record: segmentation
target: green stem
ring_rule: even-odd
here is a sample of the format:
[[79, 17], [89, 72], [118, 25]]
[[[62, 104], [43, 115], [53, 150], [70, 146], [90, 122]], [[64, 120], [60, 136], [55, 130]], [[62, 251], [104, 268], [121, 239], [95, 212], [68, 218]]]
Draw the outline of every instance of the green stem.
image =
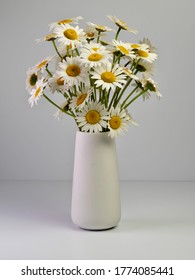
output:
[[107, 109], [108, 105], [108, 96], [106, 90], [103, 91], [103, 93], [105, 102], [105, 106]]
[[54, 40], [52, 40], [53, 45], [57, 53], [62, 60], [63, 58], [60, 54], [57, 48], [56, 44]]
[[138, 98], [145, 92], [147, 91], [147, 89], [142, 91], [132, 99], [129, 103], [124, 106], [124, 110], [125, 109]]
[[73, 114], [68, 112], [64, 110], [55, 103], [47, 96], [43, 93], [44, 98], [46, 99], [53, 105], [63, 112], [67, 114], [72, 117], [74, 117], [74, 115]]
[[47, 67], [46, 66], [46, 70], [50, 77], [52, 77], [53, 76], [51, 72], [49, 71]]
[[112, 105], [114, 101], [117, 97], [117, 95], [118, 95], [116, 91], [113, 93], [113, 95], [108, 108], [108, 112], [110, 110]]
[[115, 103], [117, 103], [114, 105], [118, 104], [123, 95], [123, 94], [128, 86], [129, 86], [132, 80], [132, 79], [130, 76], [129, 79], [128, 79], [126, 84], [122, 90], [119, 96], [118, 101], [117, 99]]
[[75, 50], [78, 56], [80, 55], [78, 49], [76, 48]]
[[94, 98], [96, 102], [97, 97], [96, 93], [96, 89], [95, 84], [93, 85], [94, 91]]
[[101, 31], [98, 31], [97, 43], [99, 43]]
[[103, 101], [102, 100], [102, 91], [100, 87], [99, 88], [99, 102]]
[[121, 106], [122, 109], [123, 107], [127, 101], [133, 94], [135, 92], [139, 86], [136, 86], [126, 98], [123, 102]]
[[132, 71], [134, 71], [134, 70], [137, 66], [139, 63], [141, 59], [140, 57], [134, 65], [133, 64]]
[[121, 31], [121, 27], [119, 27], [115, 37], [115, 40], [117, 40], [120, 32]]
[[131, 61], [130, 60], [123, 66], [126, 67], [127, 67], [128, 63], [129, 65]]

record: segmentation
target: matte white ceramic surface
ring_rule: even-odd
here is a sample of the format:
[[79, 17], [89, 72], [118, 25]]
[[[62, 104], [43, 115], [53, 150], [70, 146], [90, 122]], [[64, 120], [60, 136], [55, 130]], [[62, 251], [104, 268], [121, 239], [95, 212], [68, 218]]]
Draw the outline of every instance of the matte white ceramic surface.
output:
[[80, 227], [85, 229], [98, 230], [110, 228], [116, 226], [120, 219], [120, 197], [116, 149], [115, 140], [108, 136], [108, 133], [89, 134], [89, 133], [77, 132], [76, 136], [74, 165], [72, 199], [72, 207], [71, 214], [73, 222]]

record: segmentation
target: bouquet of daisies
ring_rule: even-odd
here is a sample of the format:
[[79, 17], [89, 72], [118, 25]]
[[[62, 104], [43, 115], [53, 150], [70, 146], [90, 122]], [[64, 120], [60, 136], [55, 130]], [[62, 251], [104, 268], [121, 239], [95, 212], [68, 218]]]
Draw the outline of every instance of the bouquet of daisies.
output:
[[[55, 51], [55, 55], [46, 58], [28, 70], [27, 74], [26, 87], [30, 94], [29, 103], [32, 108], [43, 97], [58, 109], [54, 116], [60, 118], [65, 114], [73, 117], [80, 131], [92, 133], [108, 132], [109, 136], [115, 137], [127, 130], [130, 123], [137, 125], [127, 110], [133, 102], [142, 96], [143, 100], [147, 99], [154, 93], [157, 97], [161, 97], [156, 84], [152, 78], [154, 61], [157, 59], [156, 49], [153, 47], [148, 39], [144, 39], [138, 43], [120, 41], [119, 36], [121, 31], [127, 31], [136, 35], [137, 32], [115, 16], [107, 16], [117, 27], [116, 31], [108, 27], [88, 22], [84, 30], [78, 26], [78, 21], [82, 19], [81, 17], [69, 18], [49, 25], [52, 33], [37, 41], [47, 41], [52, 43]], [[105, 35], [109, 32], [114, 32], [114, 39], [109, 42], [105, 41]], [[62, 104], [58, 105], [54, 100], [53, 94], [61, 95], [62, 99]], [[46, 90], [51, 92], [46, 94]]]

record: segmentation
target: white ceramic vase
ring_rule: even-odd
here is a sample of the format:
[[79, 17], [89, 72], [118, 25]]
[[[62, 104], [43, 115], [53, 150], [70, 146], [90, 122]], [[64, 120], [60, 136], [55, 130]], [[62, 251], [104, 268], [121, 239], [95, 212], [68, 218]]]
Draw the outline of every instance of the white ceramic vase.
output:
[[112, 228], [117, 225], [120, 219], [120, 195], [118, 171], [115, 140], [113, 138], [109, 137], [107, 132], [95, 134], [97, 133], [90, 134], [78, 131], [76, 135], [74, 167], [73, 178], [72, 201], [71, 216], [74, 223], [81, 228], [91, 230], [100, 230]]

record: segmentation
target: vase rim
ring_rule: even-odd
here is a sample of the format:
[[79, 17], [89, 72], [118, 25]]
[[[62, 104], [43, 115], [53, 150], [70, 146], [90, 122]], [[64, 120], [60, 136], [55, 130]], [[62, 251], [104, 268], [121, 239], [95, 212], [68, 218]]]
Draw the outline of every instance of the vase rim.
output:
[[96, 133], [85, 132], [77, 130], [76, 134], [77, 133], [78, 134], [82, 134], [85, 135], [83, 134], [88, 135], [104, 135], [109, 134], [109, 131]]

